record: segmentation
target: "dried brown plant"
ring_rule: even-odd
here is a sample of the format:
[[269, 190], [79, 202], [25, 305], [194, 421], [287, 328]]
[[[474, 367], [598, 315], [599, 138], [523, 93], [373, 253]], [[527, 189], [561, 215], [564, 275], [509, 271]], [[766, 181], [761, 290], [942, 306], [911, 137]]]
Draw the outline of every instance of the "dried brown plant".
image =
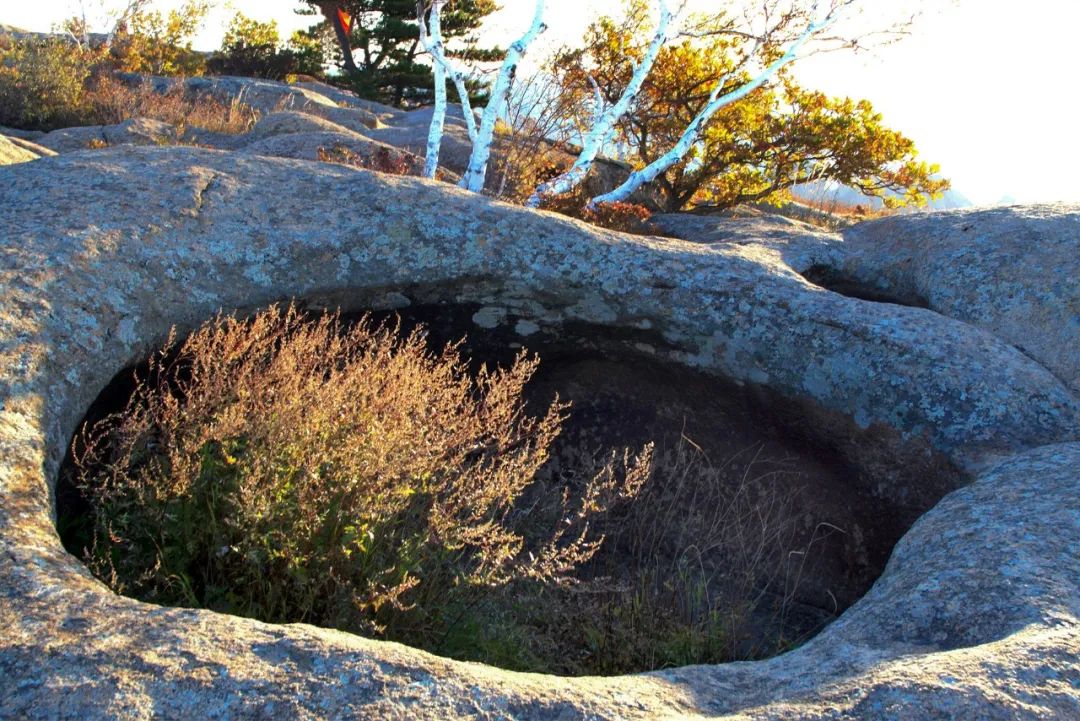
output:
[[205, 607], [277, 622], [305, 621], [430, 646], [482, 592], [521, 580], [558, 585], [594, 555], [603, 540], [591, 527], [614, 503], [637, 494], [650, 470], [650, 450], [605, 464], [583, 487], [533, 510], [518, 503], [547, 459], [568, 407], [556, 398], [541, 416], [527, 414], [521, 394], [539, 362], [522, 352], [508, 368], [469, 373], [454, 344], [433, 355], [420, 329], [400, 339], [393, 328], [364, 320], [346, 327], [335, 315], [308, 319], [295, 309], [274, 307], [247, 320], [220, 317], [154, 355], [125, 410], [83, 430], [74, 443], [75, 483], [94, 509], [84, 551], [90, 568], [119, 592], [159, 603]]

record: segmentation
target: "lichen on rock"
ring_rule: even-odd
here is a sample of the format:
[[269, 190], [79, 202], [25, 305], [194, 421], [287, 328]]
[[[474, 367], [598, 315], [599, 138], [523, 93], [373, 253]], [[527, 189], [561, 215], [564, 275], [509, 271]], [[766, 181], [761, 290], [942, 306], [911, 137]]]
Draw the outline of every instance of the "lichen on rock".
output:
[[[845, 242], [859, 249], [851, 273], [869, 265], [873, 248], [815, 235], [707, 244], [621, 235], [543, 212], [512, 207], [441, 184], [324, 164], [191, 148], [125, 147], [72, 153], [0, 169], [0, 221], [6, 258], [0, 281], [0, 588], [0, 716], [7, 718], [590, 718], [635, 719], [675, 717], [814, 719], [1076, 718], [1080, 713], [1080, 475], [1080, 399], [1063, 377], [1057, 320], [1027, 326], [1033, 352], [1023, 353], [998, 323], [838, 295], [807, 281], [794, 257], [845, 261]], [[219, 310], [254, 309], [292, 296], [354, 309], [445, 300], [496, 309], [480, 319], [528, 331], [592, 322], [614, 331], [648, 328], [654, 355], [790, 400], [823, 432], [848, 439], [837, 448], [868, 473], [876, 494], [900, 504], [942, 499], [910, 529], [872, 590], [809, 644], [769, 661], [676, 669], [617, 678], [562, 678], [512, 673], [301, 624], [275, 626], [207, 611], [161, 608], [114, 595], [60, 546], [51, 514], [55, 477], [71, 435], [91, 401], [112, 376], [160, 343], [170, 327], [192, 328]], [[922, 224], [951, 223], [945, 215], [893, 220], [889, 238], [922, 237]], [[1058, 207], [1037, 212], [1071, 228], [1080, 208]], [[1069, 235], [1056, 251], [1080, 257], [1080, 237]], [[990, 232], [973, 235], [990, 251], [1005, 240]], [[940, 476], [920, 472], [933, 461], [956, 471]], [[971, 212], [962, 221], [977, 224], [994, 218]]]

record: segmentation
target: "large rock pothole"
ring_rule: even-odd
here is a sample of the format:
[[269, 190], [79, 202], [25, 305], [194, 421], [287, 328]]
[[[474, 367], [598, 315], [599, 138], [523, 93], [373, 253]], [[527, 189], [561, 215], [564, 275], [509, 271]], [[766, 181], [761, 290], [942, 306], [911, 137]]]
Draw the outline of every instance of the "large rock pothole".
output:
[[[1075, 487], [1080, 458], [1080, 407], [1073, 392], [1043, 366], [985, 330], [921, 309], [844, 298], [805, 282], [777, 242], [716, 248], [625, 237], [543, 214], [503, 206], [441, 186], [330, 167], [185, 149], [146, 148], [67, 155], [1, 170], [0, 216], [4, 245], [0, 438], [6, 457], [0, 469], [0, 622], [8, 630], [0, 644], [0, 688], [14, 717], [123, 717], [550, 718], [595, 717], [946, 718], [966, 711], [987, 718], [1068, 718], [1080, 708], [1075, 670], [1080, 653], [1080, 514]], [[301, 625], [272, 626], [202, 611], [157, 608], [112, 595], [59, 546], [51, 516], [51, 490], [68, 437], [108, 379], [160, 342], [171, 325], [189, 328], [220, 309], [256, 308], [291, 296], [359, 309], [384, 305], [476, 304], [484, 325], [506, 318], [524, 332], [587, 323], [651, 348], [637, 350], [786, 402], [771, 408], [797, 408], [804, 434], [832, 438], [837, 454], [864, 470], [868, 494], [915, 510], [954, 488], [902, 537], [875, 586], [819, 636], [795, 651], [764, 662], [683, 668], [640, 676], [570, 679], [525, 675], [447, 661], [410, 649]], [[969, 476], [921, 472], [942, 462]], [[639, 329], [653, 333], [654, 343], [632, 336]]]
[[[709, 597], [708, 610], [732, 618], [710, 643], [723, 642], [724, 651], [706, 651], [712, 659], [764, 658], [806, 641], [865, 593], [882, 570], [894, 544], [916, 518], [963, 475], [942, 456], [909, 472], [905, 483], [926, 489], [915, 499], [876, 494], [879, 465], [860, 467], [862, 458], [826, 432], [807, 433], [817, 419], [807, 404], [791, 403], [765, 389], [742, 385], [657, 357], [663, 339], [642, 328], [612, 332], [602, 326], [579, 322], [538, 324], [503, 307], [448, 303], [412, 305], [394, 310], [346, 314], [346, 323], [363, 317], [398, 328], [403, 335], [422, 327], [432, 352], [463, 340], [459, 348], [475, 372], [481, 367], [508, 367], [523, 346], [541, 358], [540, 370], [526, 389], [528, 405], [539, 414], [557, 398], [572, 405], [567, 421], [552, 450], [554, 459], [542, 475], [582, 472], [599, 451], [655, 444], [660, 458], [691, 450], [700, 461], [726, 469], [719, 487], [712, 480], [674, 496], [660, 489], [632, 503], [657, 505], [632, 512], [667, 547], [686, 548], [656, 565], [666, 575], [650, 582], [670, 589], [681, 580]], [[598, 559], [578, 571], [583, 581], [601, 573], [608, 581], [556, 596], [568, 602], [612, 585], [627, 587], [622, 593], [640, 593], [647, 569], [634, 567], [635, 558], [615, 546], [634, 540], [620, 535], [607, 541]], [[82, 523], [90, 520], [91, 508], [70, 482], [75, 468], [69, 451], [57, 487], [57, 517], [66, 549], [80, 558], [90, 542]], [[147, 376], [146, 363], [119, 372], [95, 400], [85, 419], [90, 425], [124, 409], [134, 389], [134, 378]], [[541, 668], [628, 668], [636, 671], [632, 657], [618, 662], [595, 660], [596, 644], [584, 635], [576, 647], [583, 661], [565, 662], [545, 652], [539, 638], [532, 652]], [[440, 289], [413, 289], [414, 296], [438, 297]], [[700, 515], [702, 502], [719, 504], [714, 515]], [[464, 651], [464, 660], [481, 660], [483, 651]], [[720, 517], [732, 528], [725, 531], [709, 528]], [[676, 483], [659, 470], [653, 484]], [[620, 528], [604, 525], [599, 532], [615, 534]], [[694, 564], [692, 580], [684, 564]], [[397, 292], [399, 306], [409, 297]]]

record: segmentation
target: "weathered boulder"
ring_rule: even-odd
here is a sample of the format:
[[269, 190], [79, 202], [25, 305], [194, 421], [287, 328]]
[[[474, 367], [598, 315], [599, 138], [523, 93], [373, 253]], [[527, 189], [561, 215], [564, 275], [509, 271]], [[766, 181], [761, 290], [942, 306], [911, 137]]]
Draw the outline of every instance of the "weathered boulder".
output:
[[365, 133], [370, 129], [380, 129], [388, 126], [379, 117], [365, 110], [351, 107], [335, 107], [313, 106], [301, 111], [306, 113], [320, 117], [347, 128], [355, 132]]
[[271, 137], [299, 133], [327, 132], [340, 133], [357, 133], [347, 127], [315, 115], [296, 111], [270, 113], [261, 117], [247, 134], [242, 137], [245, 142], [252, 142], [261, 140]]
[[304, 110], [313, 106], [338, 107], [335, 102], [317, 92], [271, 80], [233, 76], [203, 76], [188, 78], [181, 78], [162, 76], [148, 76], [137, 74], [125, 74], [120, 77], [132, 85], [145, 84], [157, 92], [166, 93], [180, 86], [193, 95], [208, 95], [226, 103], [234, 101], [242, 102], [260, 113], [268, 113], [281, 110]]
[[1043, 205], [955, 211], [888, 218], [860, 224], [844, 231], [845, 249], [843, 264], [831, 268], [847, 280], [988, 330], [1046, 366], [1077, 393], [1080, 389], [1080, 206]]
[[738, 218], [684, 214], [655, 215], [650, 221], [667, 236], [703, 243], [763, 245], [775, 250], [789, 266], [811, 281], [844, 295], [925, 308], [989, 331], [1046, 367], [1076, 392], [1080, 392], [1080, 230], [1080, 206], [1048, 205], [956, 210], [895, 216], [857, 224], [835, 235], [797, 221], [773, 215]]
[[402, 113], [398, 108], [358, 97], [355, 93], [318, 81], [305, 81], [292, 83], [293, 86], [315, 92], [334, 101], [340, 107], [358, 108], [372, 113], [384, 121], [388, 120]]
[[53, 151], [25, 140], [19, 138], [0, 135], [0, 166], [32, 161], [46, 155], [56, 155]]
[[[817, 719], [1075, 718], [1080, 712], [1080, 494], [1080, 400], [1045, 368], [990, 332], [924, 309], [847, 298], [808, 283], [771, 243], [699, 244], [624, 236], [556, 216], [504, 205], [439, 183], [351, 170], [340, 166], [183, 148], [125, 147], [50, 158], [0, 169], [0, 234], [6, 255], [0, 285], [0, 574], [0, 714], [13, 718], [656, 718], [675, 717]], [[869, 469], [882, 497], [936, 499], [961, 483], [910, 530], [872, 591], [809, 644], [769, 661], [683, 668], [627, 677], [569, 679], [507, 672], [300, 624], [275, 626], [209, 612], [155, 607], [113, 595], [60, 546], [52, 519], [52, 487], [68, 441], [88, 405], [112, 375], [159, 343], [171, 325], [189, 329], [220, 309], [250, 309], [293, 296], [351, 308], [418, 302], [478, 303], [492, 310], [474, 321], [528, 328], [530, 339], [607, 328], [641, 351], [789, 399], [820, 430], [846, 434], [851, 461]], [[957, 477], [899, 471], [930, 459], [967, 470]]]
[[320, 160], [320, 150], [333, 151], [337, 149], [344, 149], [364, 159], [370, 159], [380, 152], [392, 163], [401, 163], [404, 167], [417, 172], [423, 167], [423, 159], [393, 146], [378, 142], [349, 131], [343, 132], [312, 132], [294, 133], [272, 136], [244, 146], [238, 152], [277, 157], [310, 160]]
[[381, 126], [378, 115], [360, 105], [341, 107], [333, 100], [318, 92], [303, 87], [270, 80], [228, 76], [207, 76], [184, 79], [153, 77], [148, 79], [153, 88], [160, 92], [167, 92], [181, 82], [186, 92], [192, 95], [208, 95], [226, 103], [238, 102], [247, 105], [260, 114], [269, 114], [277, 112], [300, 112], [319, 117], [323, 117], [353, 130]]
[[95, 147], [101, 147], [119, 145], [154, 145], [175, 144], [180, 139], [176, 127], [163, 121], [146, 118], [132, 118], [117, 124], [74, 127], [51, 131], [37, 140], [39, 144], [58, 153], [63, 153]]

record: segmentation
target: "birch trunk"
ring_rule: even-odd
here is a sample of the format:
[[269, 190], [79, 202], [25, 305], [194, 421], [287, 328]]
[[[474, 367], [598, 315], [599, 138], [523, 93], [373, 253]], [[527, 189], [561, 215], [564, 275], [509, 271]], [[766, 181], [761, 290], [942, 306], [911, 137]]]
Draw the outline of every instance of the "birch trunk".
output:
[[582, 143], [582, 149], [575, 162], [566, 172], [538, 186], [525, 204], [529, 207], [538, 207], [545, 197], [569, 192], [584, 180], [599, 154], [610, 139], [618, 122], [626, 113], [637, 96], [657, 57], [669, 37], [669, 29], [674, 16], [683, 10], [684, 2], [675, 14], [669, 9], [667, 0], [658, 0], [660, 15], [658, 27], [646, 52], [632, 74], [630, 81], [617, 102], [601, 112], [599, 93], [597, 88], [598, 109], [596, 118]]
[[460, 184], [463, 188], [475, 192], [481, 192], [484, 187], [488, 162], [490, 157], [496, 123], [499, 114], [507, 99], [513, 73], [529, 46], [546, 28], [543, 22], [545, 0], [537, 0], [533, 20], [527, 32], [518, 40], [511, 45], [491, 89], [490, 97], [484, 111], [467, 168]]
[[[822, 20], [811, 20], [802, 34], [788, 46], [784, 54], [763, 70], [757, 77], [733, 91], [720, 96], [725, 78], [718, 80], [707, 103], [688, 126], [672, 149], [645, 167], [632, 173], [623, 184], [608, 193], [593, 198], [589, 205], [594, 209], [598, 204], [625, 201], [644, 184], [651, 182], [681, 160], [699, 139], [706, 123], [719, 109], [746, 96], [769, 80], [784, 66], [794, 60], [799, 49], [814, 35], [832, 23], [841, 9], [851, 2], [843, 2], [834, 6]], [[810, 11], [812, 19], [818, 5], [816, 1]]]
[[[430, 30], [426, 25], [424, 1], [418, 0], [417, 13], [421, 44], [433, 58], [433, 72], [436, 78], [436, 104], [438, 104], [438, 87], [445, 87], [445, 78], [450, 78], [454, 83], [459, 96], [464, 119], [471, 142], [475, 143], [477, 134], [476, 121], [469, 99], [466, 74], [452, 64], [446, 54], [441, 33], [441, 7], [447, 0], [434, 0], [432, 7], [433, 16]], [[437, 10], [440, 14], [439, 19], [439, 29], [434, 28], [436, 19], [434, 14]], [[439, 81], [440, 68], [444, 79]], [[445, 109], [441, 115], [445, 119]]]
[[442, 0], [434, 0], [431, 7], [429, 27], [425, 30], [422, 5], [418, 8], [421, 40], [433, 57], [433, 68], [435, 104], [429, 129], [425, 159], [424, 177], [435, 179], [437, 173], [441, 143], [444, 131], [444, 123], [447, 103], [446, 82], [446, 71], [444, 65], [436, 57], [442, 51], [441, 20], [441, 12]]

